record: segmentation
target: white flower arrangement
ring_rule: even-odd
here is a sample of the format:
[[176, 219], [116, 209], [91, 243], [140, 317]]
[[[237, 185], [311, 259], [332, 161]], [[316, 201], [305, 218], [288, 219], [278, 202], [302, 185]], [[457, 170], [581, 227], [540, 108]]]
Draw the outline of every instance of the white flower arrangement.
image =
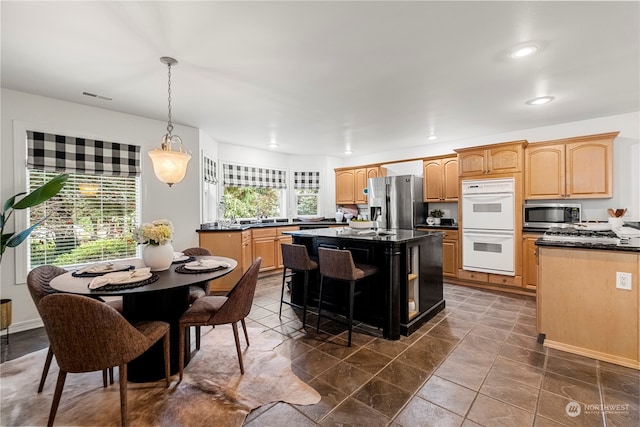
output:
[[158, 219], [160, 220], [155, 220], [150, 223], [144, 223], [133, 231], [133, 236], [136, 242], [140, 244], [148, 244], [156, 246], [166, 244], [172, 240], [174, 231], [173, 224], [168, 219]]

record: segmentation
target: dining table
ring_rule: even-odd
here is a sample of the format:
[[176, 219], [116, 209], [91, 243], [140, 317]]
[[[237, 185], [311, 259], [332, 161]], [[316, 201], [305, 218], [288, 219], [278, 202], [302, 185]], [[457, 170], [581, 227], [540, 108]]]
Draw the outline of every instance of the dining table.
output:
[[[179, 319], [189, 306], [189, 286], [206, 283], [231, 273], [237, 266], [237, 261], [231, 258], [216, 256], [190, 256], [189, 261], [213, 260], [229, 266], [224, 268], [193, 270], [185, 269], [185, 262], [175, 262], [165, 271], [155, 271], [149, 280], [120, 287], [110, 286], [92, 289], [88, 286], [96, 275], [79, 273], [83, 270], [70, 271], [53, 279], [49, 285], [56, 291], [98, 298], [117, 296], [122, 297], [123, 307], [123, 315], [129, 322], [161, 320], [170, 324], [170, 358], [172, 375], [178, 372], [179, 337]], [[147, 351], [128, 364], [128, 380], [132, 382], [145, 382], [154, 381], [164, 378], [163, 349], [161, 340]], [[138, 258], [113, 261], [132, 270], [146, 267], [143, 260]], [[189, 362], [191, 353], [190, 336], [188, 332], [185, 336], [185, 367]]]

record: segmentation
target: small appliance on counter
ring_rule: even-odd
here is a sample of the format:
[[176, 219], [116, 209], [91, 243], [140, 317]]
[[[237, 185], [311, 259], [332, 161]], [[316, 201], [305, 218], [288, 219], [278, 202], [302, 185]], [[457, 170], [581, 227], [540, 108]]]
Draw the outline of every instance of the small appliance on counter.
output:
[[543, 204], [523, 204], [523, 227], [527, 228], [545, 230], [554, 227], [559, 227], [581, 222], [581, 204], [552, 203], [547, 203]]

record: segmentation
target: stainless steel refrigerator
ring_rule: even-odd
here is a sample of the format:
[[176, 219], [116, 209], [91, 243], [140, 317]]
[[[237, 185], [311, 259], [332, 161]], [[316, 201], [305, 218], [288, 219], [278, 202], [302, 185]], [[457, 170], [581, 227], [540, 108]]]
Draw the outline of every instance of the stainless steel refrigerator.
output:
[[388, 229], [414, 229], [417, 224], [425, 223], [423, 195], [423, 178], [412, 175], [402, 175], [377, 178], [370, 178], [368, 182], [368, 200], [370, 219], [378, 222], [378, 227]]

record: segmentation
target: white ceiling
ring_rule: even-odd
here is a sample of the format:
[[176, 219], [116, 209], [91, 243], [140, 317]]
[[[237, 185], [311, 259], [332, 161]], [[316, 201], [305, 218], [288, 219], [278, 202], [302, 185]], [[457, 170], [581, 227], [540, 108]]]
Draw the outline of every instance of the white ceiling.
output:
[[[283, 153], [341, 155], [349, 142], [355, 155], [430, 144], [425, 137], [434, 132], [444, 142], [640, 110], [640, 2], [628, 2], [269, 2], [27, 2], [1, 1], [1, 73], [2, 87], [161, 120], [167, 118], [167, 69], [158, 58], [172, 55], [180, 64], [172, 69], [173, 122], [200, 128], [216, 141], [264, 149], [273, 137]], [[515, 61], [506, 57], [511, 47], [530, 41], [541, 47], [537, 55]], [[540, 95], [554, 95], [557, 100], [545, 106], [527, 106], [524, 101]], [[81, 95], [85, 91], [112, 98], [109, 102]]]

